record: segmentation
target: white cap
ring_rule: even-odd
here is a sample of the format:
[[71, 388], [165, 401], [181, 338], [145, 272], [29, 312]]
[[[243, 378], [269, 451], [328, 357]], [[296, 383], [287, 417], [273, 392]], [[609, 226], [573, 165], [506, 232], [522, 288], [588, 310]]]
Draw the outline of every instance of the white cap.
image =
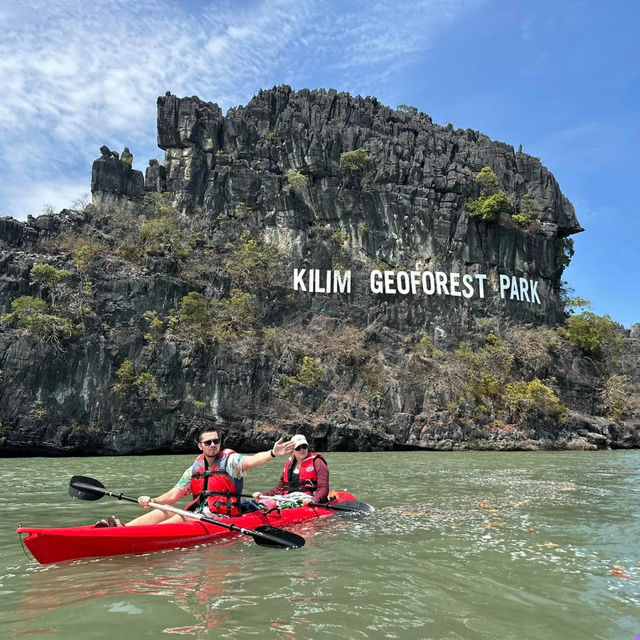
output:
[[296, 434], [292, 436], [291, 440], [294, 444], [296, 448], [297, 447], [303, 444], [307, 444], [308, 446], [308, 442], [305, 436], [301, 434]]

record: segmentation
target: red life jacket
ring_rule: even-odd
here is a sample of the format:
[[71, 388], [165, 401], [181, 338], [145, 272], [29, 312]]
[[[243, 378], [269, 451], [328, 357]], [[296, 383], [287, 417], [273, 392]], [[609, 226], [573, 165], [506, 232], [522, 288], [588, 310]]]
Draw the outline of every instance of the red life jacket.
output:
[[296, 491], [300, 491], [312, 495], [318, 487], [318, 479], [315, 467], [315, 459], [320, 458], [326, 465], [326, 461], [322, 455], [314, 452], [309, 454], [301, 463], [297, 479], [293, 471], [295, 464], [295, 456], [290, 457], [285, 463], [282, 478], [285, 485], [285, 494]]
[[213, 513], [219, 513], [231, 516], [240, 515], [240, 494], [242, 490], [243, 479], [232, 479], [226, 472], [226, 468], [229, 456], [236, 452], [230, 449], [224, 449], [217, 455], [212, 464], [208, 466], [203, 453], [195, 459], [191, 469], [192, 473], [190, 488], [195, 499], [189, 506], [202, 504], [205, 500], [209, 509]]

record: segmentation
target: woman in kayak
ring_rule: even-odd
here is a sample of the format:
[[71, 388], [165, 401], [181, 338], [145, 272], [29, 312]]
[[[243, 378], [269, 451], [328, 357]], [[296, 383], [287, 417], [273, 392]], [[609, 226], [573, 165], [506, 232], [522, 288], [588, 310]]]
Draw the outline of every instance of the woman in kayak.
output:
[[278, 485], [269, 491], [252, 493], [254, 499], [258, 499], [262, 496], [270, 496], [285, 495], [300, 492], [306, 495], [301, 502], [306, 505], [311, 501], [321, 503], [327, 501], [329, 490], [329, 470], [325, 459], [321, 454], [309, 451], [309, 447], [306, 437], [301, 434], [296, 434], [290, 439], [294, 446], [293, 454], [285, 463]]
[[[247, 470], [264, 464], [276, 457], [286, 455], [293, 451], [295, 445], [293, 441], [284, 442], [281, 437], [274, 445], [271, 450], [249, 455], [240, 454], [230, 449], [221, 449], [221, 437], [217, 430], [206, 430], [201, 433], [198, 442], [198, 448], [202, 452], [184, 473], [179, 481], [172, 489], [156, 498], [140, 496], [137, 503], [147, 509], [150, 501], [165, 505], [172, 505], [190, 492], [195, 496], [188, 509], [208, 515], [217, 514], [233, 516], [241, 513], [240, 495], [242, 492], [244, 475]], [[182, 516], [172, 514], [159, 510], [153, 510], [129, 522], [126, 526], [176, 522], [181, 522], [185, 520]]]

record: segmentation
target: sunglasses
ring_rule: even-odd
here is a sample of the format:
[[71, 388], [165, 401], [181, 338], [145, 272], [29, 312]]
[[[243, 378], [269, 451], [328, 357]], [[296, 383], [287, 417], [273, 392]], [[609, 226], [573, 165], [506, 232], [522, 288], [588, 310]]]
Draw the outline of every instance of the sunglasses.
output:
[[211, 446], [219, 444], [222, 440], [219, 438], [215, 438], [204, 441], [201, 441], [201, 444], [205, 446]]
[[309, 448], [309, 445], [307, 444], [302, 444], [295, 447], [295, 451], [297, 451], [304, 450]]

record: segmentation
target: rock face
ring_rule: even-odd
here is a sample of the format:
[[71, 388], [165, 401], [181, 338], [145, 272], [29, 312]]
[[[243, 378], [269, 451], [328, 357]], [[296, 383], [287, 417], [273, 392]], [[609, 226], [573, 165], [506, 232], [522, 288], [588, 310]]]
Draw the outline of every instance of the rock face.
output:
[[[272, 186], [291, 168], [315, 178], [309, 190], [319, 192], [315, 205], [324, 218], [351, 218], [357, 212], [336, 210], [335, 199], [340, 175], [340, 154], [362, 147], [375, 159], [375, 171], [364, 201], [369, 203], [374, 195], [392, 206], [397, 202], [403, 209], [403, 218], [415, 219], [426, 213], [445, 219], [449, 213], [458, 218], [466, 197], [474, 195], [473, 175], [484, 166], [490, 166], [497, 174], [501, 185], [518, 198], [528, 195], [534, 197], [544, 212], [543, 220], [551, 224], [561, 237], [581, 231], [572, 206], [562, 194], [553, 176], [538, 160], [473, 130], [458, 130], [433, 124], [428, 116], [398, 112], [382, 105], [375, 99], [354, 97], [331, 90], [293, 92], [288, 86], [282, 86], [258, 94], [247, 106], [233, 109], [224, 118], [218, 105], [204, 102], [195, 97], [181, 99], [169, 94], [158, 99], [158, 145], [165, 150], [169, 189], [185, 207], [200, 204], [210, 211], [228, 188], [238, 191], [237, 197], [275, 204], [280, 192], [262, 186]], [[390, 237], [411, 231], [386, 208], [377, 211], [380, 225], [386, 224]], [[418, 244], [413, 233], [408, 244]], [[230, 163], [229, 156], [242, 161]], [[322, 197], [327, 192], [335, 198]]]
[[[438, 269], [451, 272], [487, 273], [490, 281], [496, 281], [498, 272], [539, 279], [540, 306], [477, 304], [469, 309], [526, 321], [554, 323], [563, 319], [557, 295], [561, 268], [562, 239], [581, 230], [572, 206], [562, 194], [552, 174], [536, 159], [472, 130], [456, 130], [436, 125], [424, 114], [412, 115], [392, 110], [373, 99], [356, 98], [334, 91], [293, 91], [287, 86], [261, 92], [245, 107], [230, 110], [224, 118], [218, 106], [195, 98], [179, 99], [171, 94], [158, 99], [158, 143], [165, 151], [166, 186], [178, 207], [187, 212], [199, 207], [213, 215], [232, 212], [237, 203], [245, 203], [261, 213], [266, 235], [289, 250], [292, 260], [329, 269], [326, 256], [305, 253], [310, 227], [315, 223], [342, 229], [359, 256], [400, 269]], [[464, 203], [480, 194], [474, 177], [484, 165], [496, 172], [500, 186], [518, 203], [530, 197], [541, 216], [538, 233], [523, 233], [516, 225], [504, 226], [469, 220]], [[412, 325], [424, 325], [437, 317], [441, 327], [458, 325], [455, 316], [468, 311], [461, 305], [442, 304], [435, 314], [433, 298], [428, 309], [415, 307]], [[373, 170], [362, 179], [346, 179], [340, 168], [340, 154], [362, 148], [373, 159]], [[309, 184], [297, 195], [285, 189], [290, 169], [306, 175]], [[157, 181], [153, 173], [146, 185], [154, 187]]]
[[121, 157], [105, 145], [100, 148], [101, 156], [93, 163], [91, 181], [91, 191], [94, 203], [99, 205], [116, 206], [131, 200], [140, 200], [144, 187], [144, 179], [141, 172], [132, 169], [133, 157], [126, 146]]
[[[372, 450], [399, 448], [464, 449], [596, 448], [640, 445], [637, 415], [626, 412], [616, 423], [609, 418], [602, 397], [606, 368], [565, 340], [533, 366], [518, 352], [519, 328], [556, 326], [566, 321], [559, 294], [568, 236], [581, 230], [572, 207], [541, 161], [474, 131], [438, 126], [427, 115], [397, 112], [372, 99], [324, 90], [295, 92], [284, 86], [261, 92], [246, 105], [223, 114], [218, 105], [168, 94], [158, 99], [158, 144], [166, 153], [162, 163], [152, 159], [143, 177], [127, 148], [119, 155], [104, 146], [91, 172], [92, 205], [83, 212], [67, 211], [22, 222], [0, 218], [0, 312], [8, 314], [16, 297], [33, 296], [48, 301], [48, 319], [19, 316], [0, 324], [0, 451], [6, 455], [115, 454], [192, 450], [198, 428], [224, 428], [229, 444], [248, 451], [268, 447], [278, 434], [306, 433], [317, 449]], [[466, 338], [477, 346], [499, 340], [510, 345], [511, 379], [546, 378], [570, 411], [562, 421], [539, 418], [508, 424], [471, 397], [452, 410], [456, 394], [444, 383], [461, 377], [438, 353], [452, 353]], [[372, 292], [369, 277], [374, 269], [391, 272], [440, 272], [448, 277], [449, 294], [413, 295]], [[505, 212], [496, 223], [469, 217], [465, 204], [482, 195], [477, 173], [490, 166], [514, 213], [535, 210], [532, 224], [522, 225]], [[350, 293], [293, 292], [295, 268], [351, 273]], [[177, 312], [190, 292], [202, 295], [216, 319], [206, 335], [182, 330]], [[500, 277], [536, 283], [540, 303], [499, 296]], [[485, 275], [486, 295], [454, 295], [451, 274]], [[71, 273], [61, 282], [34, 280], [30, 269], [42, 262]], [[625, 343], [624, 358], [637, 378], [638, 339], [632, 335]], [[342, 154], [360, 150], [369, 161], [349, 169]], [[69, 317], [73, 336], [50, 327]], [[251, 312], [238, 310], [250, 298]]]

